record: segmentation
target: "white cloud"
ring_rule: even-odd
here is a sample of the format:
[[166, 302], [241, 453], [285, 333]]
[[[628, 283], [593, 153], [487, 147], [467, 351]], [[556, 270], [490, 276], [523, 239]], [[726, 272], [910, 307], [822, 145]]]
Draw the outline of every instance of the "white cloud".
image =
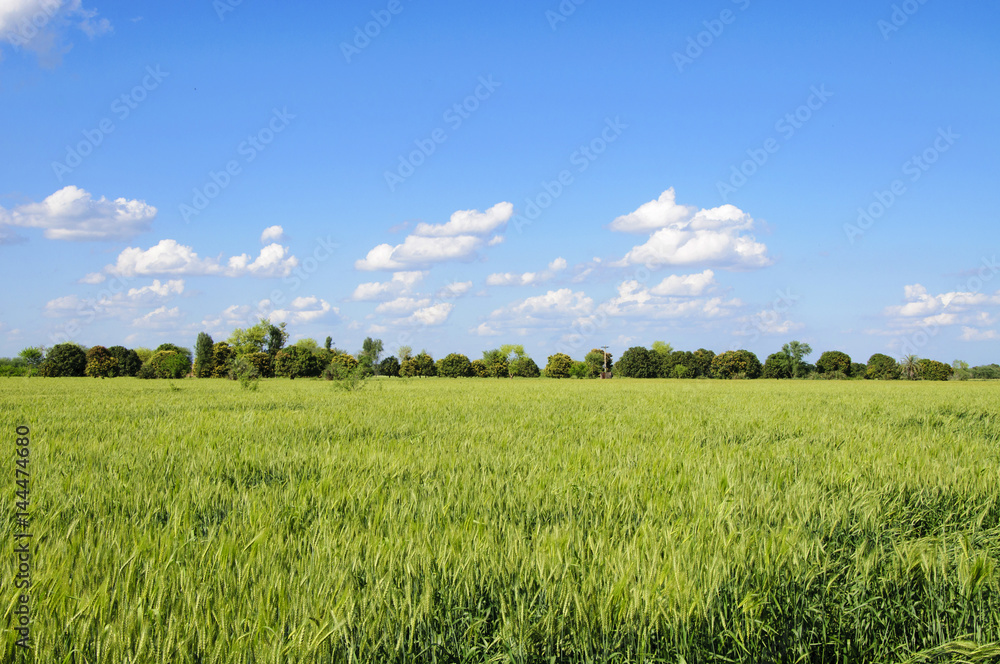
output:
[[225, 269], [217, 259], [199, 257], [192, 247], [183, 245], [172, 239], [165, 239], [147, 250], [130, 247], [120, 253], [115, 264], [104, 268], [107, 273], [124, 276], [183, 275], [219, 275], [231, 277], [251, 276], [262, 277], [286, 277], [299, 262], [294, 256], [289, 256], [288, 248], [274, 243], [263, 248], [259, 256], [253, 259], [247, 254], [231, 257]]
[[496, 273], [488, 275], [485, 283], [490, 286], [525, 286], [541, 284], [554, 278], [557, 272], [565, 270], [567, 266], [566, 260], [560, 257], [552, 261], [548, 266], [547, 270], [540, 272], [510, 273]]
[[131, 326], [136, 327], [150, 329], [156, 329], [175, 324], [181, 317], [181, 313], [179, 307], [169, 308], [162, 306], [150, 312], [133, 320]]
[[548, 269], [553, 272], [556, 272], [564, 270], [567, 268], [567, 262], [564, 258], [560, 257], [554, 260], [549, 264]]
[[95, 273], [90, 273], [81, 278], [78, 283], [91, 285], [103, 283], [106, 279], [105, 275], [99, 272]]
[[994, 330], [982, 330], [970, 327], [963, 327], [960, 339], [964, 341], [992, 341], [1000, 339], [1000, 335]]
[[487, 323], [481, 323], [480, 325], [469, 330], [470, 334], [481, 336], [498, 336], [502, 333], [492, 327]]
[[281, 243], [285, 238], [283, 227], [279, 225], [275, 225], [267, 228], [263, 231], [260, 240], [262, 244]]
[[447, 284], [441, 289], [437, 293], [436, 297], [443, 299], [460, 297], [471, 291], [473, 287], [473, 281], [468, 281], [466, 282], [451, 282]]
[[607, 316], [657, 320], [670, 319], [681, 319], [700, 320], [730, 317], [744, 304], [738, 299], [726, 299], [722, 297], [699, 297], [670, 295], [664, 296], [644, 287], [637, 280], [627, 280], [618, 286], [618, 295], [601, 304], [597, 311]]
[[23, 47], [36, 53], [44, 65], [56, 65], [72, 45], [64, 45], [64, 34], [68, 28], [75, 27], [92, 39], [114, 30], [107, 19], [97, 18], [97, 12], [83, 8], [81, 0], [7, 0], [0, 3], [0, 38], [16, 47]]
[[405, 324], [415, 324], [429, 326], [435, 326], [443, 324], [448, 318], [454, 307], [453, 303], [440, 303], [417, 310], [409, 317], [399, 322]]
[[787, 319], [783, 320], [780, 314], [772, 309], [761, 311], [752, 316], [739, 319], [740, 327], [732, 334], [739, 336], [780, 335], [806, 328], [804, 324], [793, 322]]
[[702, 295], [715, 289], [717, 285], [714, 279], [714, 271], [706, 270], [701, 273], [685, 275], [672, 275], [650, 290], [653, 295], [686, 297]]
[[358, 301], [374, 301], [411, 292], [416, 284], [423, 280], [427, 273], [423, 271], [405, 271], [394, 273], [390, 282], [374, 282], [362, 283], [355, 288], [352, 299]]
[[183, 280], [172, 280], [165, 283], [155, 279], [151, 284], [112, 295], [107, 292], [99, 299], [93, 298], [82, 298], [74, 294], [53, 299], [45, 304], [44, 315], [51, 317], [60, 317], [83, 313], [104, 318], [117, 317], [125, 320], [135, 316], [137, 310], [162, 303], [182, 294], [185, 286]]
[[127, 296], [133, 300], [146, 298], [150, 296], [162, 298], [168, 297], [171, 295], [179, 295], [183, 293], [185, 284], [183, 280], [172, 280], [162, 283], [158, 280], [154, 280], [151, 285], [138, 288], [129, 289]]
[[904, 287], [904, 297], [906, 304], [888, 307], [885, 312], [887, 316], [907, 317], [923, 317], [946, 311], [963, 313], [973, 307], [995, 305], [1000, 304], [1000, 292], [991, 296], [985, 293], [967, 292], [951, 292], [934, 295], [930, 294], [926, 288], [918, 283]]
[[430, 298], [417, 299], [406, 297], [401, 297], [394, 300], [380, 304], [375, 310], [378, 313], [382, 313], [394, 315], [404, 315], [409, 314], [420, 308], [428, 306], [431, 302]]
[[659, 199], [645, 204], [632, 213], [618, 218], [611, 223], [611, 230], [623, 232], [653, 232], [648, 241], [633, 248], [616, 266], [645, 265], [652, 267], [675, 265], [709, 265], [732, 269], [747, 269], [765, 267], [774, 262], [767, 254], [767, 247], [746, 233], [754, 228], [754, 221], [749, 215], [732, 205], [697, 211], [690, 207], [676, 205], [673, 189], [663, 192]]
[[44, 237], [54, 240], [89, 241], [124, 240], [149, 230], [158, 210], [142, 201], [122, 198], [111, 200], [104, 197], [95, 200], [89, 192], [74, 186], [67, 186], [49, 196], [41, 202], [21, 205], [10, 210], [0, 209], [0, 226], [8, 226], [44, 229]]
[[566, 288], [553, 291], [549, 291], [543, 295], [526, 298], [509, 306], [507, 310], [512, 314], [533, 317], [547, 317], [580, 316], [588, 314], [594, 309], [594, 301], [583, 292], [574, 292], [570, 289]]
[[505, 241], [505, 237], [500, 235], [496, 235], [490, 239], [487, 246], [496, 246], [503, 243]]
[[691, 218], [697, 211], [695, 207], [678, 205], [674, 189], [671, 188], [661, 194], [658, 199], [644, 204], [632, 213], [618, 217], [610, 225], [610, 229], [618, 232], [645, 233], [675, 224], [683, 223]]
[[484, 212], [476, 210], [469, 210], [457, 211], [451, 215], [450, 221], [446, 224], [436, 225], [423, 223], [419, 224], [414, 231], [414, 235], [433, 237], [450, 237], [468, 235], [481, 235], [490, 233], [506, 223], [513, 214], [513, 205], [508, 202], [500, 202]]
[[448, 261], [467, 261], [472, 259], [485, 242], [483, 237], [505, 223], [513, 214], [513, 206], [509, 203], [499, 203], [485, 212], [470, 210], [455, 212], [448, 223], [436, 225], [422, 223], [399, 245], [381, 244], [369, 251], [365, 258], [355, 262], [355, 268], [363, 271], [386, 270], [404, 270], [408, 268], [420, 267]]
[[270, 309], [271, 301], [265, 300], [260, 303], [261, 308], [270, 311], [267, 315], [273, 322], [285, 322], [290, 325], [314, 322], [331, 314], [339, 315], [339, 309], [322, 299], [315, 297], [298, 297], [293, 300], [287, 309]]

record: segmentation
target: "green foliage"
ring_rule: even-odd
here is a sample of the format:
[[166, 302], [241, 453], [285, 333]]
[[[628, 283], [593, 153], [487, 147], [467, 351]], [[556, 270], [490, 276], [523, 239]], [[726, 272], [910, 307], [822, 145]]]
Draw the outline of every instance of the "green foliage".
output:
[[278, 325], [272, 324], [268, 318], [261, 318], [258, 323], [249, 328], [238, 328], [233, 331], [227, 341], [232, 348], [233, 353], [236, 358], [241, 358], [253, 353], [266, 353], [274, 358], [283, 347], [288, 337], [285, 322]]
[[0, 358], [0, 377], [4, 378], [15, 377], [29, 377], [35, 374], [37, 370], [29, 365], [22, 357], [15, 358]]
[[148, 348], [142, 347], [136, 347], [134, 351], [142, 364], [147, 363], [154, 353], [154, 351]]
[[64, 343], [55, 346], [49, 350], [41, 366], [41, 375], [48, 377], [80, 377], [85, 375], [87, 360], [86, 353], [82, 347], [74, 343]]
[[422, 352], [401, 363], [400, 375], [404, 377], [432, 377], [436, 375], [436, 368], [433, 358], [426, 352]]
[[793, 378], [800, 378], [804, 377], [810, 373], [810, 369], [803, 359], [813, 352], [809, 344], [796, 341], [792, 341], [783, 345], [782, 350], [788, 360], [791, 373]]
[[359, 367], [359, 362], [355, 357], [347, 353], [341, 352], [336, 352], [331, 359], [326, 369], [329, 369], [329, 377], [324, 372], [324, 377], [331, 379], [335, 379], [339, 376], [345, 376]]
[[788, 356], [782, 352], [778, 352], [768, 356], [764, 364], [762, 372], [762, 377], [766, 379], [789, 379], [792, 375]]
[[468, 377], [472, 374], [471, 364], [467, 356], [460, 354], [449, 354], [449, 355], [437, 361], [435, 369], [437, 376], [451, 378]]
[[359, 361], [350, 367], [345, 363], [331, 363], [323, 373], [325, 379], [334, 381], [334, 385], [339, 389], [348, 392], [354, 392], [359, 390], [364, 387], [366, 379], [372, 374], [365, 363]]
[[671, 344], [663, 341], [654, 341], [652, 345], [652, 352], [664, 357], [670, 356], [674, 350]]
[[471, 361], [470, 367], [471, 375], [478, 378], [485, 378], [489, 377], [489, 368], [485, 361], [480, 359]]
[[736, 350], [722, 353], [713, 359], [711, 369], [714, 376], [723, 379], [743, 378], [748, 379], [756, 379], [761, 377], [763, 368], [756, 355], [749, 350]]
[[379, 364], [381, 355], [384, 349], [384, 345], [382, 339], [375, 339], [368, 337], [363, 341], [362, 350], [359, 355], [359, 359], [362, 363], [376, 371]]
[[259, 387], [259, 380], [261, 377], [257, 364], [250, 359], [255, 353], [250, 353], [241, 357], [234, 357], [229, 363], [228, 377], [233, 380], [237, 381], [242, 389], [250, 391], [257, 391]]
[[192, 354], [190, 349], [177, 346], [170, 343], [164, 343], [155, 349], [154, 354], [158, 352], [169, 351], [177, 353], [186, 357], [189, 363], [192, 361]]
[[671, 372], [671, 378], [678, 379], [684, 379], [692, 377], [692, 372], [688, 368], [688, 367], [682, 364], [675, 364]]
[[262, 352], [248, 353], [243, 359], [250, 363], [255, 367], [260, 378], [270, 378], [275, 376], [275, 368], [276, 357], [272, 358], [270, 354]]
[[978, 380], [1000, 380], [1000, 365], [993, 363], [995, 364], [977, 366], [970, 369], [971, 377]]
[[332, 351], [332, 345], [333, 341], [331, 336], [327, 336], [325, 340], [324, 347], [325, 350], [329, 352]]
[[113, 346], [107, 349], [111, 355], [115, 358], [116, 362], [114, 377], [133, 377], [137, 375], [142, 365], [142, 362], [135, 351], [126, 348], [122, 346]]
[[827, 351], [822, 354], [816, 364], [817, 372], [821, 374], [841, 372], [845, 377], [850, 374], [852, 362], [850, 356], [843, 352], [839, 351]]
[[867, 378], [867, 365], [860, 363], [852, 362], [851, 367], [850, 373], [850, 377], [856, 379], [863, 379]]
[[[602, 349], [592, 349], [585, 357], [584, 361], [589, 367], [588, 377], [597, 378], [605, 371], [605, 351]], [[608, 353], [606, 358], [607, 362], [606, 364], [608, 373], [612, 371], [614, 366], [612, 354]]]
[[922, 380], [935, 381], [947, 381], [954, 375], [954, 369], [947, 364], [938, 361], [927, 359], [921, 359], [918, 364], [918, 378]]
[[[532, 358], [525, 356], [514, 361], [510, 366], [510, 372], [514, 377], [529, 378], [536, 378], [540, 377], [540, 369]], [[473, 370], [470, 366], [470, 372]], [[475, 375], [471, 373], [469, 375]]]
[[570, 377], [570, 370], [573, 366], [574, 362], [569, 356], [562, 353], [557, 353], [548, 357], [544, 375], [550, 378], [566, 378]]
[[189, 357], [183, 354], [173, 350], [157, 350], [145, 366], [149, 366], [154, 378], [161, 379], [177, 379], [184, 378], [191, 371], [192, 365]]
[[912, 354], [904, 357], [899, 363], [900, 377], [907, 380], [915, 380], [919, 378], [920, 363], [921, 359], [917, 356]]
[[874, 380], [895, 380], [899, 378], [900, 374], [900, 369], [896, 361], [892, 358], [883, 354], [873, 354], [867, 364], [867, 378]]
[[29, 367], [40, 367], [44, 360], [44, 350], [39, 347], [28, 347], [20, 351], [19, 356]]
[[959, 360], [955, 360], [952, 364], [953, 373], [951, 380], [966, 381], [971, 377], [971, 371], [967, 362]]
[[214, 367], [213, 360], [213, 350], [214, 342], [211, 336], [205, 332], [199, 332], [195, 347], [194, 373], [197, 378], [207, 378], [211, 376]]
[[235, 360], [235, 354], [230, 345], [226, 342], [218, 342], [213, 345], [212, 356], [212, 367], [210, 375], [214, 378], [225, 378], [229, 377], [230, 367], [231, 362]]
[[684, 364], [690, 369], [694, 369], [694, 377], [711, 377], [711, 368], [713, 360], [716, 356], [715, 352], [707, 349], [701, 348], [692, 353], [692, 364]]
[[98, 345], [90, 348], [86, 354], [86, 360], [85, 375], [91, 377], [98, 378], [110, 378], [116, 376], [117, 365], [117, 361], [107, 348]]
[[510, 369], [507, 354], [502, 349], [484, 350], [482, 360], [486, 368], [486, 377], [499, 378], [509, 377], [510, 373]]
[[574, 362], [569, 370], [569, 377], [577, 379], [591, 378], [591, 366], [586, 362]]
[[382, 360], [379, 364], [378, 374], [382, 376], [393, 377], [398, 377], [400, 370], [400, 364], [398, 360], [395, 356], [389, 356]]
[[397, 353], [397, 356], [401, 364], [413, 356], [412, 352], [412, 348], [409, 346], [400, 346]]
[[627, 378], [654, 378], [660, 376], [661, 366], [660, 359], [662, 355], [658, 353], [654, 353], [643, 347], [632, 347], [625, 351], [615, 365], [615, 374]]

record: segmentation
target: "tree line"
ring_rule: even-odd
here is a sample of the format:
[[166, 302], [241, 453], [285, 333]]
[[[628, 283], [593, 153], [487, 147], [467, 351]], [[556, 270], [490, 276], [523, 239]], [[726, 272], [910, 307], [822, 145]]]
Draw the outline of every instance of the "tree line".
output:
[[383, 357], [384, 345], [381, 339], [365, 338], [361, 350], [351, 353], [334, 347], [331, 336], [322, 345], [310, 338], [289, 345], [286, 327], [263, 318], [252, 327], [235, 329], [225, 341], [216, 341], [205, 331], [197, 336], [195, 351], [166, 342], [155, 349], [95, 346], [88, 348], [72, 342], [46, 348], [34, 347], [23, 349], [17, 358], [0, 359], [0, 376], [91, 377], [99, 378], [136, 377], [144, 379], [229, 378], [251, 387], [257, 379], [274, 377], [311, 378], [356, 382], [372, 376], [398, 377], [561, 378], [595, 378], [606, 375], [634, 378], [803, 379], [947, 380], [1000, 379], [1000, 366], [994, 364], [976, 367], [957, 361], [951, 365], [912, 355], [897, 360], [883, 354], [873, 354], [866, 363], [855, 362], [843, 351], [825, 351], [813, 365], [806, 360], [813, 352], [808, 344], [792, 340], [762, 362], [749, 350], [733, 350], [718, 354], [703, 348], [693, 351], [674, 350], [670, 344], [658, 340], [649, 348], [637, 346], [627, 349], [617, 361], [603, 349], [593, 349], [578, 361], [561, 352], [550, 356], [542, 370], [520, 345], [509, 344], [485, 351], [475, 360], [456, 352], [436, 360], [425, 349], [415, 355], [410, 347], [401, 347], [397, 354]]

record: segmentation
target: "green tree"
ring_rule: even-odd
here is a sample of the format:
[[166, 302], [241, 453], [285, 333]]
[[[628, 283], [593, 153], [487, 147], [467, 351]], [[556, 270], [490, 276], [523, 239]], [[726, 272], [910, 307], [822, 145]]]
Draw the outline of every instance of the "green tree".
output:
[[532, 358], [526, 356], [516, 361], [512, 368], [512, 373], [514, 377], [531, 378], [536, 378], [540, 377], [540, 369]]
[[195, 355], [194, 370], [196, 377], [203, 378], [210, 377], [213, 367], [212, 354], [214, 342], [211, 336], [205, 332], [200, 332], [197, 337]]
[[266, 326], [266, 345], [264, 350], [272, 359], [276, 358], [277, 354], [284, 348], [289, 335], [286, 329], [286, 323], [283, 322], [278, 325], [274, 325], [267, 319], [262, 319], [259, 324]]
[[160, 379], [178, 379], [183, 378], [191, 371], [192, 365], [188, 356], [173, 350], [157, 350], [147, 364], [152, 372], [153, 377]]
[[859, 379], [863, 379], [867, 377], [867, 365], [860, 363], [852, 362], [850, 374], [851, 378]]
[[817, 373], [824, 374], [842, 373], [845, 377], [850, 374], [852, 361], [849, 355], [840, 351], [825, 351], [816, 363]]
[[809, 344], [796, 341], [792, 341], [783, 345], [781, 352], [785, 354], [788, 359], [789, 365], [793, 378], [799, 378], [804, 377], [807, 373], [807, 369], [803, 360], [813, 352]]
[[674, 350], [671, 344], [663, 341], [654, 341], [652, 345], [652, 352], [656, 353], [661, 356], [669, 356]]
[[580, 379], [591, 378], [591, 367], [588, 362], [582, 361], [584, 362], [574, 362], [569, 371], [569, 376], [573, 378]]
[[218, 342], [213, 345], [211, 377], [216, 378], [225, 378], [229, 376], [230, 366], [231, 362], [235, 359], [235, 354], [231, 346], [226, 342]]
[[39, 367], [43, 362], [45, 357], [44, 350], [39, 347], [29, 347], [20, 351], [19, 356], [29, 366], [35, 368]]
[[614, 366], [613, 357], [609, 352], [607, 355], [603, 349], [591, 349], [584, 358], [584, 362], [589, 366], [588, 377], [596, 378], [606, 371], [611, 372]]
[[938, 361], [927, 359], [921, 359], [918, 363], [918, 376], [920, 380], [937, 381], [947, 381], [954, 375], [954, 369], [947, 364]]
[[763, 368], [756, 355], [750, 351], [742, 350], [728, 351], [714, 357], [712, 365], [712, 372], [714, 376], [724, 379], [744, 378], [749, 379], [758, 379], [762, 374]]
[[147, 363], [151, 358], [153, 354], [153, 350], [148, 348], [142, 347], [136, 347], [134, 351], [142, 364]]
[[375, 339], [368, 337], [363, 341], [362, 350], [359, 356], [359, 361], [367, 367], [371, 368], [372, 372], [377, 374], [378, 364], [384, 348], [382, 339]]
[[562, 353], [557, 353], [549, 357], [545, 370], [545, 375], [550, 378], [568, 378], [570, 375], [570, 370], [573, 365], [573, 361], [569, 356]]
[[412, 357], [412, 348], [409, 346], [400, 346], [397, 353], [397, 356], [401, 364]]
[[324, 346], [325, 350], [330, 351], [332, 351], [332, 345], [333, 341], [331, 336], [327, 336], [325, 342]]
[[164, 351], [170, 351], [175, 352], [185, 357], [189, 363], [192, 361], [192, 354], [190, 349], [178, 346], [171, 343], [164, 343], [155, 349], [154, 353]]
[[452, 353], [436, 362], [436, 372], [438, 376], [449, 378], [453, 378], [466, 377], [471, 375], [471, 363], [466, 355]]
[[654, 378], [660, 375], [660, 354], [654, 353], [643, 347], [637, 347], [627, 349], [615, 365], [615, 374], [628, 378]]
[[433, 359], [425, 350], [417, 355], [410, 358], [402, 363], [400, 371], [400, 375], [406, 377], [432, 377], [436, 375], [436, 367]]
[[713, 351], [702, 348], [692, 353], [693, 368], [691, 365], [685, 365], [694, 369], [696, 376], [702, 376], [711, 377], [711, 365], [716, 355]]
[[900, 370], [896, 361], [892, 358], [883, 354], [873, 354], [867, 364], [867, 378], [875, 380], [895, 380], [899, 378]]
[[87, 359], [85, 350], [76, 343], [64, 343], [55, 346], [49, 350], [44, 361], [41, 366], [42, 375], [48, 377], [81, 377], [85, 375]]
[[919, 366], [920, 358], [913, 354], [904, 356], [899, 363], [899, 367], [902, 377], [907, 380], [916, 380], [919, 373]]
[[318, 358], [310, 348], [295, 344], [278, 352], [274, 362], [274, 369], [275, 375], [292, 379], [300, 377], [318, 377], [324, 370]]
[[509, 364], [506, 353], [501, 349], [485, 350], [482, 359], [486, 367], [487, 377], [500, 378], [509, 377]]
[[388, 356], [380, 362], [378, 375], [390, 377], [398, 377], [400, 374], [400, 364], [398, 360], [395, 356]]
[[762, 377], [766, 379], [786, 379], [791, 378], [791, 369], [788, 357], [785, 353], [779, 352], [768, 356], [764, 364], [762, 372]]
[[479, 378], [485, 378], [489, 377], [488, 372], [488, 367], [484, 360], [480, 359], [472, 360], [470, 365], [471, 371], [471, 376]]
[[968, 363], [960, 360], [955, 360], [952, 365], [953, 373], [953, 380], [966, 381], [971, 377], [971, 372]]
[[86, 354], [86, 360], [85, 375], [96, 378], [107, 378], [114, 377], [116, 372], [117, 361], [107, 348], [98, 345], [90, 348]]
[[142, 366], [142, 362], [135, 351], [126, 348], [122, 346], [114, 346], [107, 349], [116, 360], [115, 377], [133, 377], [137, 375]]

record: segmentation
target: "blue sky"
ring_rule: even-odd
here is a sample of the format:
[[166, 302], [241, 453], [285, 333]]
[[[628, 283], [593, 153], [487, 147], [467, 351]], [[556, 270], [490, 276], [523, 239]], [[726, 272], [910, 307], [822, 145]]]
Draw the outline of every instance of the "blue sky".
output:
[[492, 4], [403, 0], [337, 4], [222, 0], [175, 4], [90, 0], [0, 0], [0, 103], [8, 129], [0, 137], [0, 356], [69, 339], [89, 345], [155, 346], [166, 341], [190, 347], [201, 330], [220, 340], [264, 314], [287, 323], [293, 338], [331, 336], [337, 346], [355, 352], [368, 335], [441, 355], [521, 342], [540, 364], [555, 351], [581, 358], [590, 348], [609, 345], [616, 358], [626, 347], [666, 340], [681, 350], [750, 348], [762, 358], [793, 338], [809, 342], [816, 352], [839, 349], [864, 362], [874, 352], [984, 363], [1000, 361], [1000, 276], [995, 192], [1000, 45], [994, 34], [1000, 7], [927, 1], [779, 5], [748, 0], [686, 3], [580, 1]]

